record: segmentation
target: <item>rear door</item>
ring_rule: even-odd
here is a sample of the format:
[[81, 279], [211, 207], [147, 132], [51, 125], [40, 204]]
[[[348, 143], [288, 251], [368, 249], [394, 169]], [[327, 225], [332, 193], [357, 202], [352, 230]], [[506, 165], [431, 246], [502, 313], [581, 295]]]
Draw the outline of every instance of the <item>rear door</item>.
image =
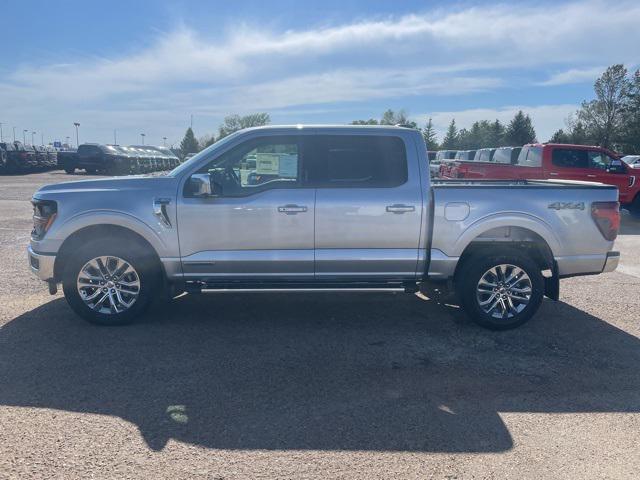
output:
[[596, 181], [594, 173], [590, 169], [588, 150], [568, 147], [554, 147], [551, 153], [551, 164], [549, 172], [549, 178], [555, 178], [568, 180], [591, 181]]
[[322, 134], [315, 136], [310, 151], [309, 182], [316, 187], [315, 238], [315, 279], [414, 279], [416, 274], [422, 215], [422, 192], [416, 147], [410, 139], [406, 142], [401, 136], [358, 134]]

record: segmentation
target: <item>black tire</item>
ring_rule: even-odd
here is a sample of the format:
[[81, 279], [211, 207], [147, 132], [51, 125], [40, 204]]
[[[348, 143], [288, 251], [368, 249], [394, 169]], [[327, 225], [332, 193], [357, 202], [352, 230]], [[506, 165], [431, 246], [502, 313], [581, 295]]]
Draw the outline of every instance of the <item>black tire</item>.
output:
[[[487, 251], [482, 254], [477, 254], [465, 260], [456, 276], [456, 290], [463, 308], [469, 317], [480, 326], [493, 330], [506, 330], [515, 328], [525, 323], [536, 313], [540, 306], [544, 295], [544, 279], [541, 272], [541, 268], [530, 257], [515, 250], [501, 251], [503, 252]], [[480, 281], [491, 269], [501, 265], [516, 266], [527, 274], [530, 284], [530, 288], [526, 279], [520, 273], [518, 278], [523, 278], [522, 283], [511, 287], [531, 289], [527, 304], [507, 297], [507, 294], [512, 294], [510, 290], [499, 290], [508, 287], [498, 286], [489, 307], [496, 301], [501, 302], [498, 298], [504, 292], [502, 303], [498, 303], [495, 310], [489, 313], [480, 305], [481, 300], [486, 301], [492, 298], [493, 291], [487, 293], [478, 290]], [[495, 284], [500, 285], [516, 270], [509, 267], [503, 267], [506, 273], [495, 271], [503, 278], [496, 277]], [[505, 311], [502, 305], [509, 309], [505, 317]], [[527, 295], [513, 292], [519, 297]], [[512, 310], [509, 306], [514, 304], [516, 308]]]
[[640, 194], [638, 194], [633, 201], [627, 208], [627, 209], [632, 216], [637, 219], [640, 219]]
[[[63, 276], [63, 289], [66, 299], [73, 311], [88, 322], [105, 326], [130, 324], [142, 315], [154, 297], [158, 296], [158, 291], [163, 287], [160, 278], [160, 268], [156, 258], [142, 247], [130, 242], [119, 242], [112, 239], [102, 239], [87, 243], [74, 252], [68, 261]], [[137, 300], [127, 309], [118, 313], [102, 313], [89, 307], [81, 297], [77, 287], [78, 275], [83, 267], [91, 260], [100, 256], [107, 257], [117, 257], [125, 261], [135, 269], [140, 283]]]
[[72, 167], [68, 166], [64, 168], [64, 171], [68, 174], [74, 174], [75, 172], [75, 167]]

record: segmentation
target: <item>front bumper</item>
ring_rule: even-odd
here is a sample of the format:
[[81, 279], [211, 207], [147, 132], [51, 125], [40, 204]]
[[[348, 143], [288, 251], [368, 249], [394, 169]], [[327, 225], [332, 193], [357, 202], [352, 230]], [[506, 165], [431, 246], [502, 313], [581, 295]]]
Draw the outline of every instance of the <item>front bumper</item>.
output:
[[32, 272], [40, 279], [44, 281], [49, 281], [54, 279], [54, 271], [55, 255], [45, 254], [39, 254], [33, 251], [32, 247], [28, 246], [27, 253], [29, 266]]
[[606, 261], [602, 272], [605, 273], [614, 271], [618, 267], [620, 256], [620, 252], [616, 251], [611, 251], [607, 253]]

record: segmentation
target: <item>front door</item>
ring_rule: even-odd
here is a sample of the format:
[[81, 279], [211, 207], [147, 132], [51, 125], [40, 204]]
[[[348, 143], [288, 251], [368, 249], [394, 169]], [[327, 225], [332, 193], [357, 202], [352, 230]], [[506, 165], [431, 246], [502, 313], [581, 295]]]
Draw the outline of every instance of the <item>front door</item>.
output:
[[[413, 144], [407, 145], [401, 136], [369, 135], [323, 135], [315, 137], [309, 155], [308, 172], [310, 183], [316, 186], [315, 251], [315, 271], [317, 280], [359, 280], [414, 279], [416, 274], [422, 219], [422, 197], [416, 149]], [[408, 154], [412, 161], [407, 161]]]
[[267, 136], [242, 143], [209, 163], [198, 173], [210, 173], [220, 191], [219, 195], [211, 198], [193, 198], [186, 190], [182, 195], [178, 209], [178, 223], [181, 257], [185, 279], [207, 277], [213, 281], [241, 279], [262, 280], [292, 280], [313, 278], [314, 244], [314, 188], [304, 188], [301, 182], [302, 161], [300, 136]]

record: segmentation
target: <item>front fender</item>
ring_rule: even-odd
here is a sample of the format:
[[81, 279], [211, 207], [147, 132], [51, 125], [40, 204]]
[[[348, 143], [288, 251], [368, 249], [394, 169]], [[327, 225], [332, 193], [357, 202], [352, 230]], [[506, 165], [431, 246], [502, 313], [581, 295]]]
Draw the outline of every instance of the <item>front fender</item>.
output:
[[123, 212], [107, 210], [92, 210], [75, 215], [59, 225], [54, 224], [56, 230], [48, 232], [45, 238], [51, 250], [57, 251], [65, 240], [75, 233], [85, 228], [100, 225], [112, 225], [128, 229], [136, 233], [150, 243], [157, 253], [159, 257], [179, 256], [178, 249], [169, 244], [165, 238], [166, 233], [166, 228], [158, 222], [157, 225], [149, 225], [138, 218]]

